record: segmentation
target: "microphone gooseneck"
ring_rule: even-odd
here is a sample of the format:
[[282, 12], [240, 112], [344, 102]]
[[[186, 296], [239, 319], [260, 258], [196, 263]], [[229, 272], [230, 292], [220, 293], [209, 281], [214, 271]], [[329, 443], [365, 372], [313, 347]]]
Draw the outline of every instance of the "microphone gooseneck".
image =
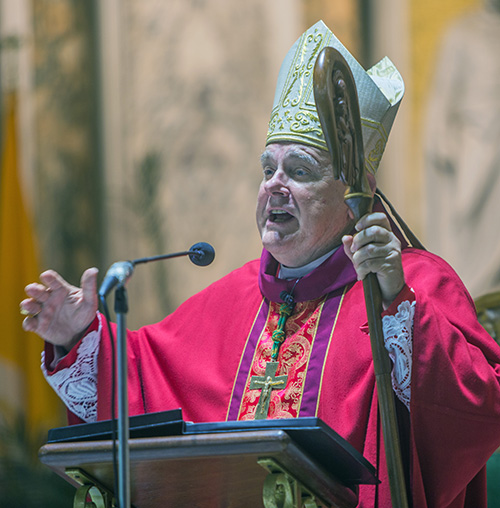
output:
[[198, 266], [206, 266], [212, 263], [215, 257], [215, 249], [209, 244], [204, 242], [200, 242], [195, 244], [187, 251], [136, 259], [131, 261], [123, 261], [114, 263], [109, 269], [100, 287], [98, 294], [101, 298], [106, 297], [116, 286], [125, 284], [132, 275], [134, 270], [135, 265], [166, 259], [184, 256], [188, 256], [192, 263]]

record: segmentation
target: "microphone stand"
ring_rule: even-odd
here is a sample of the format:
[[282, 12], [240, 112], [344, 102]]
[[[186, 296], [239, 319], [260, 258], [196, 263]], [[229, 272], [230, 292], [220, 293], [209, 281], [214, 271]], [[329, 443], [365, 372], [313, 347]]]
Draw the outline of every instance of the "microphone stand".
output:
[[128, 384], [126, 328], [126, 316], [128, 309], [127, 293], [124, 284], [120, 284], [115, 291], [115, 311], [117, 323], [117, 366], [118, 388], [118, 508], [130, 508], [131, 499], [130, 488], [130, 465], [129, 442], [129, 420], [128, 397]]
[[130, 508], [131, 504], [129, 439], [130, 435], [129, 426], [127, 346], [127, 339], [126, 315], [128, 311], [128, 301], [125, 286], [127, 280], [132, 274], [135, 265], [159, 260], [184, 256], [188, 256], [193, 263], [199, 266], [206, 266], [214, 260], [215, 252], [212, 246], [203, 242], [194, 245], [187, 251], [138, 259], [128, 262], [115, 264], [121, 265], [115, 273], [111, 268], [107, 273], [113, 272], [113, 283], [100, 290], [98, 295], [104, 299], [106, 295], [116, 284], [115, 297], [115, 310], [117, 325], [117, 356], [116, 360], [117, 366], [118, 398], [118, 508]]

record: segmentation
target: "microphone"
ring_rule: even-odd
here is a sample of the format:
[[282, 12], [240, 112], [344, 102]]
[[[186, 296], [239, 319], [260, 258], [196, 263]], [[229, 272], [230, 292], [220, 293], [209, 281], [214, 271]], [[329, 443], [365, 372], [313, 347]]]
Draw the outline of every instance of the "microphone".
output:
[[213, 247], [209, 244], [204, 242], [199, 243], [195, 244], [191, 247], [189, 257], [192, 262], [196, 265], [201, 266], [206, 266], [212, 263], [214, 259], [215, 255], [215, 251]]
[[115, 262], [108, 270], [98, 292], [99, 297], [106, 297], [118, 284], [124, 285], [132, 275], [134, 270], [134, 266], [133, 262], [127, 261], [123, 261], [121, 262]]
[[187, 251], [156, 256], [136, 259], [132, 261], [123, 261], [114, 263], [109, 269], [101, 285], [98, 294], [100, 298], [105, 297], [118, 285], [124, 285], [132, 275], [135, 267], [135, 265], [159, 260], [183, 256], [188, 256], [193, 264], [200, 266], [207, 266], [215, 259], [215, 249], [209, 244], [204, 242], [200, 242], [195, 244]]

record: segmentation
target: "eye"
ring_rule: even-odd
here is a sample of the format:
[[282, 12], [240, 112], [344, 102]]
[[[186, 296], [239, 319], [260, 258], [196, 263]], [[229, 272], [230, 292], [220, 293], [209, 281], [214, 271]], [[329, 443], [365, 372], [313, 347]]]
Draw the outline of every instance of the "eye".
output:
[[309, 172], [308, 170], [303, 167], [297, 167], [293, 169], [292, 173], [295, 178], [302, 178], [308, 176]]
[[268, 166], [264, 166], [263, 169], [263, 174], [265, 179], [271, 179], [275, 171], [272, 167]]

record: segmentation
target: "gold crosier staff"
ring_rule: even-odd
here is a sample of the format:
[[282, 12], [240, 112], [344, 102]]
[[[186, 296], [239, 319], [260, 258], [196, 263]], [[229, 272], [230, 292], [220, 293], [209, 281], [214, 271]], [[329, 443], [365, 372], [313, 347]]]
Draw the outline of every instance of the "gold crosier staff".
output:
[[[344, 198], [357, 221], [372, 210], [373, 199], [365, 169], [360, 113], [356, 87], [352, 73], [343, 56], [333, 47], [325, 47], [317, 58], [314, 71], [314, 96], [321, 125], [332, 160], [335, 179], [341, 178], [347, 186]], [[391, 380], [391, 363], [384, 345], [382, 322], [382, 298], [379, 284], [375, 273], [370, 273], [363, 279], [363, 284], [375, 374], [386, 456], [392, 503], [394, 508], [408, 508], [408, 503], [402, 462], [395, 404]]]

